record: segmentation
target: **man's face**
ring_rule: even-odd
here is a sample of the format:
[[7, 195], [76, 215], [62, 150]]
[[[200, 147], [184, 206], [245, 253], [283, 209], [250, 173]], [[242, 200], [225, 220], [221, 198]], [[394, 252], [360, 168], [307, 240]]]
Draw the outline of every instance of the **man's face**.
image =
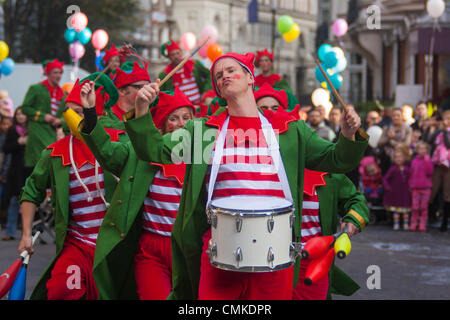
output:
[[183, 59], [182, 51], [179, 49], [178, 49], [171, 51], [168, 55], [168, 57], [171, 63], [175, 66], [179, 64]]
[[270, 111], [276, 112], [280, 106], [280, 103], [275, 98], [268, 96], [260, 98], [257, 102], [257, 106], [264, 110], [272, 110]]
[[381, 118], [380, 120], [379, 114], [375, 111], [371, 111], [367, 114], [366, 121], [369, 126], [370, 126], [374, 125], [380, 122]]
[[396, 110], [392, 112], [392, 121], [394, 125], [399, 125], [403, 124], [403, 115], [401, 110]]
[[339, 124], [341, 116], [341, 112], [340, 109], [333, 108], [330, 112], [329, 116], [329, 120], [334, 124]]
[[272, 66], [272, 62], [268, 56], [262, 56], [259, 61], [258, 65], [263, 72], [267, 72], [271, 70]]
[[62, 70], [58, 68], [54, 68], [49, 72], [47, 76], [50, 83], [54, 85], [55, 85], [59, 84], [60, 80], [61, 80], [63, 71]]
[[136, 82], [121, 88], [119, 88], [119, 99], [125, 100], [127, 106], [128, 106], [127, 110], [123, 111], [128, 111], [135, 107], [135, 103], [136, 97], [139, 90], [145, 85], [150, 83], [151, 82], [145, 80], [141, 80], [141, 81]]
[[320, 112], [321, 111], [315, 110], [313, 111], [311, 111], [308, 115], [308, 120], [312, 126], [318, 126], [323, 120], [323, 118]]
[[116, 69], [120, 68], [121, 64], [120, 57], [118, 56], [113, 56], [109, 61], [108, 63], [110, 66], [109, 70], [112, 71], [116, 70]]
[[226, 99], [231, 96], [236, 96], [237, 94], [246, 92], [246, 91], [253, 86], [254, 80], [253, 76], [247, 72], [245, 72], [243, 68], [237, 61], [232, 58], [222, 58], [215, 64], [213, 72], [214, 78], [216, 82], [219, 92], [222, 98]]
[[422, 103], [422, 104], [417, 105], [416, 110], [417, 117], [420, 119], [426, 119], [428, 115], [427, 108], [426, 104]]

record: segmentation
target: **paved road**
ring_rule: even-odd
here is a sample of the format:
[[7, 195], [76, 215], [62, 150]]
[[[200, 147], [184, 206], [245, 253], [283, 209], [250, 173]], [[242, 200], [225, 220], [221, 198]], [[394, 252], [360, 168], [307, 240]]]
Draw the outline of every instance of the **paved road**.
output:
[[[360, 285], [361, 289], [351, 297], [333, 296], [334, 299], [357, 300], [424, 299], [450, 299], [450, 232], [442, 233], [435, 228], [431, 228], [427, 233], [395, 232], [386, 224], [369, 225], [363, 232], [352, 239], [352, 251], [349, 256], [342, 260], [337, 260], [336, 263]], [[35, 253], [31, 259], [27, 277], [27, 289], [26, 298], [28, 298], [34, 286], [55, 252], [55, 247], [50, 238], [44, 233], [42, 238], [50, 243], [35, 245]], [[5, 242], [0, 240], [0, 272], [4, 271], [13, 261], [17, 256], [18, 240]], [[373, 270], [367, 270], [369, 266], [378, 266], [380, 273], [380, 288], [368, 289], [367, 284], [369, 276], [369, 284], [376, 285]], [[0, 231], [2, 237], [5, 231]]]

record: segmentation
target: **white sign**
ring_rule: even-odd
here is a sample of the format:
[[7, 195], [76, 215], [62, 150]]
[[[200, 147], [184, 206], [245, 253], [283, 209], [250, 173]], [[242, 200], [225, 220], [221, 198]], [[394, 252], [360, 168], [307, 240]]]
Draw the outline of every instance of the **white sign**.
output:
[[423, 85], [396, 85], [395, 102], [395, 106], [400, 107], [405, 104], [412, 106], [414, 108], [420, 100], [425, 100], [423, 93]]

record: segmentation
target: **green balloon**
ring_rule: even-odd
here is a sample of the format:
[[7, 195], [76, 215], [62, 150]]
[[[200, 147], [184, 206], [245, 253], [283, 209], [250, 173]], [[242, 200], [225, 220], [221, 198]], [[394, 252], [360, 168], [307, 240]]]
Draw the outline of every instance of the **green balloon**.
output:
[[284, 15], [280, 17], [277, 24], [278, 29], [280, 32], [280, 33], [284, 34], [290, 31], [292, 28], [294, 22], [291, 16], [287, 15]]

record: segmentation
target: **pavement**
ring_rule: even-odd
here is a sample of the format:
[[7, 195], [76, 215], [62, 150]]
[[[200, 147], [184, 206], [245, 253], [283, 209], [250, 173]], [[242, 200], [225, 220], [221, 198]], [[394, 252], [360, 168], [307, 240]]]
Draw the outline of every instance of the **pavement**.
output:
[[[333, 299], [340, 300], [450, 300], [450, 231], [442, 233], [436, 227], [430, 227], [427, 232], [416, 232], [394, 231], [388, 223], [377, 223], [369, 226], [361, 233], [352, 238], [352, 251], [345, 259], [336, 259], [336, 264], [358, 283], [361, 288], [353, 295], [349, 297], [334, 295]], [[30, 261], [27, 276], [27, 290], [25, 298], [28, 299], [32, 290], [55, 253], [55, 245], [49, 235], [45, 233], [40, 238], [48, 243], [44, 244], [40, 243], [35, 244], [35, 252]], [[0, 272], [4, 271], [18, 256], [17, 250], [19, 239], [10, 241], [0, 241]], [[0, 237], [4, 235], [4, 229], [0, 233]], [[7, 299], [6, 295], [3, 299]]]

